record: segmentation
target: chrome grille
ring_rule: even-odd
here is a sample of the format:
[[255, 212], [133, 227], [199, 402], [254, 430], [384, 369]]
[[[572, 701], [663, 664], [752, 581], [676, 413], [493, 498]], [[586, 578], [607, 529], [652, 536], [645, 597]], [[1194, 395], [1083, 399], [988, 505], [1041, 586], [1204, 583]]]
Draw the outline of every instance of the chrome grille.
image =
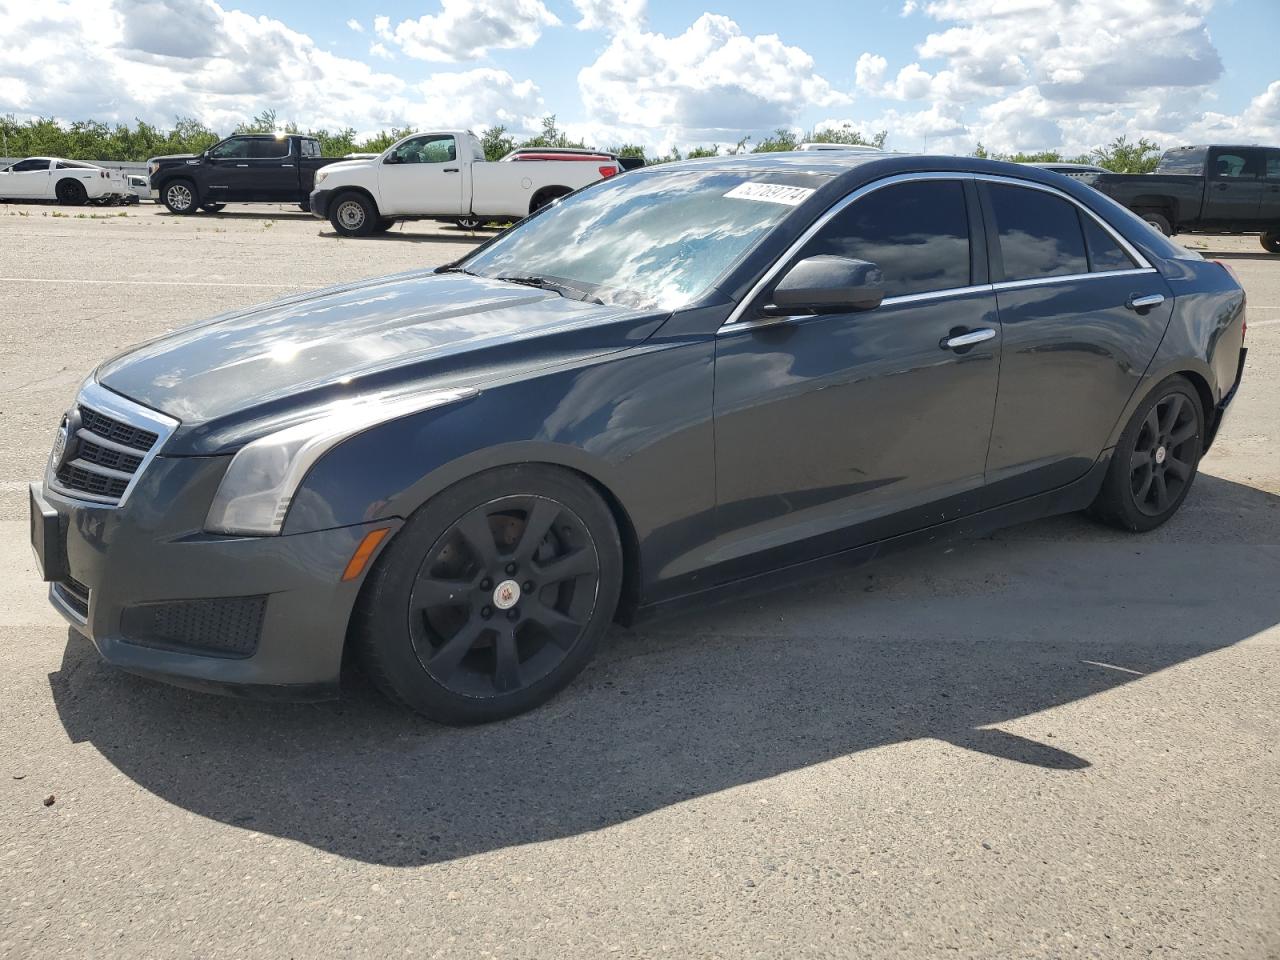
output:
[[177, 425], [176, 421], [127, 400], [93, 383], [83, 386], [76, 408], [63, 420], [62, 433], [67, 434], [50, 461], [51, 487], [65, 494], [109, 506], [120, 505], [146, 466]]

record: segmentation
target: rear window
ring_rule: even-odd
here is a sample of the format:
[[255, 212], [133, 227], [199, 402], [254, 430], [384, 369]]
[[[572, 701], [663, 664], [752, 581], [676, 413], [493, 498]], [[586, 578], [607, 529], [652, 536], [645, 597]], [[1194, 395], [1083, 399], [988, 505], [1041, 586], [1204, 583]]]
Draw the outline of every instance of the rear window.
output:
[[300, 141], [301, 153], [302, 157], [317, 158], [321, 156], [321, 148], [319, 142], [315, 140], [304, 139]]
[[1203, 148], [1177, 149], [1166, 151], [1157, 165], [1155, 172], [1163, 174], [1203, 175], [1207, 150]]
[[281, 159], [289, 156], [289, 143], [287, 139], [271, 138], [256, 138], [249, 141], [249, 148], [246, 156], [251, 159]]
[[995, 218], [1006, 280], [1020, 280], [1088, 273], [1089, 269], [1084, 239], [1075, 206], [1067, 201], [1041, 190], [988, 183], [987, 188]]

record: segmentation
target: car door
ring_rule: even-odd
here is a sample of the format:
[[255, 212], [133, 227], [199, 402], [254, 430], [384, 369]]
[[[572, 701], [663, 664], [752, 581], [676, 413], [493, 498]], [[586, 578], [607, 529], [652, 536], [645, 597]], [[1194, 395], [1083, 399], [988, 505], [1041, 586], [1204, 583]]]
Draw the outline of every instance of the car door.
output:
[[298, 160], [292, 153], [291, 139], [287, 137], [255, 137], [250, 140], [246, 166], [237, 168], [237, 174], [242, 185], [240, 192], [243, 199], [251, 201], [297, 201], [300, 196], [298, 169]]
[[229, 138], [211, 148], [206, 156], [201, 199], [213, 202], [241, 201], [247, 199], [247, 176], [251, 138], [240, 136]]
[[53, 197], [52, 161], [44, 158], [30, 158], [11, 165], [4, 174], [0, 175], [0, 196], [17, 199], [47, 199]]
[[1253, 148], [1215, 148], [1210, 151], [1202, 219], [1206, 224], [1227, 227], [1234, 224], [1246, 226], [1257, 222], [1263, 194], [1262, 169], [1262, 150]]
[[[995, 298], [986, 282], [986, 264], [972, 179], [961, 175], [909, 175], [864, 188], [815, 231], [784, 267], [809, 256], [833, 254], [874, 262], [883, 272], [887, 297], [878, 308], [861, 312], [778, 318], [759, 315], [773, 288], [766, 284], [738, 320], [722, 328], [717, 340], [714, 400], [718, 523], [722, 533], [719, 559], [766, 567], [778, 562], [777, 550], [800, 561], [972, 513], [979, 503], [997, 385], [1000, 338]], [[949, 338], [974, 333], [978, 342], [950, 349]]]
[[461, 163], [457, 158], [457, 145], [454, 136], [445, 134], [425, 134], [404, 141], [383, 157], [379, 165], [379, 205], [381, 213], [389, 215], [457, 215], [465, 212]]
[[1259, 219], [1273, 229], [1280, 223], [1280, 149], [1266, 149], [1264, 153], [1264, 177], [1261, 196]]
[[987, 467], [984, 507], [1052, 490], [1081, 477], [1096, 462], [1115, 424], [1159, 345], [1172, 310], [1172, 294], [1164, 280], [1131, 245], [1081, 205], [1054, 188], [1000, 178], [980, 177], [992, 278], [998, 304], [1003, 341], [998, 394]]

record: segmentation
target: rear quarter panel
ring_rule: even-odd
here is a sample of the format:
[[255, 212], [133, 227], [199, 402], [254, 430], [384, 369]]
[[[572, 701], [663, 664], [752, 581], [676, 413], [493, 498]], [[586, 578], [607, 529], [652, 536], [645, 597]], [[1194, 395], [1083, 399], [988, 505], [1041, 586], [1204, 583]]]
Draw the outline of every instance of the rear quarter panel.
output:
[[472, 191], [472, 212], [484, 215], [528, 215], [533, 196], [542, 188], [553, 186], [576, 190], [600, 179], [598, 163], [577, 161], [478, 162], [471, 163]]

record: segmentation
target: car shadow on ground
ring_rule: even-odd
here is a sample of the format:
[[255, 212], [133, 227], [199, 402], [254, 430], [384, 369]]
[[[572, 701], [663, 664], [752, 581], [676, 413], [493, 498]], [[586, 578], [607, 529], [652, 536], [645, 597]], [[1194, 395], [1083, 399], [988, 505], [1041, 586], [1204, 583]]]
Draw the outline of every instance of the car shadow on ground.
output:
[[[552, 704], [508, 722], [463, 729], [440, 727], [388, 705], [358, 677], [341, 702], [315, 705], [266, 704], [194, 694], [104, 667], [86, 641], [71, 632], [60, 670], [49, 677], [54, 702], [71, 741], [88, 743], [142, 788], [203, 817], [303, 843], [361, 861], [400, 866], [430, 863], [597, 830], [688, 800], [885, 745], [929, 738], [1042, 770], [1045, 777], [1072, 776], [1095, 761], [1066, 739], [1045, 742], [1000, 728], [1000, 724], [1112, 690], [1235, 643], [1280, 622], [1279, 559], [1275, 553], [1280, 497], [1203, 474], [1180, 516], [1149, 538], [1132, 538], [1073, 516], [1030, 524], [991, 539], [923, 549], [808, 584], [629, 631], [616, 630], [598, 661]], [[1211, 527], [1207, 546], [1196, 532]]]
[[214, 213], [200, 211], [188, 214], [175, 214], [163, 209], [158, 210], [155, 215], [161, 217], [179, 219], [190, 219], [194, 221], [217, 220], [278, 220], [299, 221], [315, 219], [309, 212], [304, 212], [295, 208], [290, 209], [270, 211], [254, 210], [250, 211], [236, 210], [224, 210]]
[[[424, 243], [444, 243], [448, 244], [467, 243], [480, 244], [497, 235], [498, 231], [466, 231], [455, 228], [446, 228], [439, 233], [402, 232], [397, 228], [393, 228], [384, 233], [358, 238], [358, 242], [401, 242]], [[338, 239], [346, 239], [330, 229], [323, 231], [322, 236]]]

